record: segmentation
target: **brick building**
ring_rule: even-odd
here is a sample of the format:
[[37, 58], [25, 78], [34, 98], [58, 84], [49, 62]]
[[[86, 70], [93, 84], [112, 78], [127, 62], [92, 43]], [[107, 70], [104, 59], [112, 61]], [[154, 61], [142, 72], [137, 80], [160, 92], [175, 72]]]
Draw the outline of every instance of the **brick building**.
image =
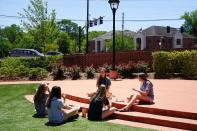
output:
[[192, 36], [184, 32], [182, 33], [178, 30], [175, 28], [170, 27], [170, 31], [171, 32], [167, 33], [167, 29], [166, 27], [158, 26], [152, 26], [144, 30], [139, 30], [139, 31], [135, 33], [134, 38], [135, 43], [137, 44], [136, 48], [138, 48], [135, 50], [157, 50], [162, 49], [166, 50], [182, 48], [182, 49], [186, 49], [197, 48], [197, 37]]

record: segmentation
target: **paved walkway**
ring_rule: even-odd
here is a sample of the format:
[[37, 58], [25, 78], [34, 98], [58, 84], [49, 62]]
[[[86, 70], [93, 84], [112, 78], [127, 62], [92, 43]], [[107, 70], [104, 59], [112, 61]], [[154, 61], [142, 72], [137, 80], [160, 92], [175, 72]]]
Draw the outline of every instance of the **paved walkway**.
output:
[[[164, 109], [189, 112], [197, 113], [197, 103], [196, 105], [197, 97], [197, 81], [187, 80], [157, 80], [153, 79], [155, 80], [150, 80], [152, 81], [154, 85], [155, 99], [155, 104], [153, 105], [145, 105], [148, 106], [163, 109]], [[96, 89], [96, 80], [65, 80], [63, 81], [47, 81], [49, 84], [50, 82], [50, 87], [57, 85], [62, 87], [62, 92], [82, 97], [87, 97], [86, 93], [88, 92], [95, 91]], [[114, 101], [118, 99], [119, 100], [125, 99], [128, 95], [132, 93], [131, 90], [133, 88], [139, 88], [140, 84], [136, 79], [129, 80], [127, 79], [123, 79], [125, 80], [113, 81], [112, 80], [112, 85], [110, 89], [110, 90], [115, 96], [113, 99]], [[0, 82], [0, 87], [1, 85], [2, 84], [14, 84], [33, 83], [37, 83], [46, 82], [46, 81], [26, 81], [24, 82]]]

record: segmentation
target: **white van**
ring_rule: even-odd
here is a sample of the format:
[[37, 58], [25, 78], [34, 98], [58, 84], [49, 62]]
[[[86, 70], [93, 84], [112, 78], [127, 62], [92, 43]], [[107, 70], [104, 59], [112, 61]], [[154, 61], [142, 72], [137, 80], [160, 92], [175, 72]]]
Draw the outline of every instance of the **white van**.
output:
[[10, 55], [12, 56], [10, 57], [43, 57], [44, 55], [44, 54], [37, 51], [38, 50], [30, 49], [25, 49], [17, 48], [12, 50]]

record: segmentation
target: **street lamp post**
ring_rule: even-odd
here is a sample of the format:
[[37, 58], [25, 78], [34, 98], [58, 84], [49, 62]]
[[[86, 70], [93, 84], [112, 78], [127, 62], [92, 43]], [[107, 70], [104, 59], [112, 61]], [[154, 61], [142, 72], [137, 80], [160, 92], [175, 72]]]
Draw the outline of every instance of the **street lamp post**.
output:
[[112, 66], [112, 70], [115, 70], [115, 17], [116, 11], [118, 8], [120, 1], [118, 0], [109, 0], [108, 3], [109, 3], [112, 10], [113, 16], [113, 57]]

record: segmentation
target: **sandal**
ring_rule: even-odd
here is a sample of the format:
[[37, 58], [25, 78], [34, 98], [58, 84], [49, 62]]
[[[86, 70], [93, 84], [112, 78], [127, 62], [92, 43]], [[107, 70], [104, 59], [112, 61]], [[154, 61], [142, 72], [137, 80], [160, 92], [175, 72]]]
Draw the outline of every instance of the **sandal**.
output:
[[121, 108], [123, 109], [117, 109], [118, 111], [122, 112], [126, 112], [130, 111], [126, 108]]

